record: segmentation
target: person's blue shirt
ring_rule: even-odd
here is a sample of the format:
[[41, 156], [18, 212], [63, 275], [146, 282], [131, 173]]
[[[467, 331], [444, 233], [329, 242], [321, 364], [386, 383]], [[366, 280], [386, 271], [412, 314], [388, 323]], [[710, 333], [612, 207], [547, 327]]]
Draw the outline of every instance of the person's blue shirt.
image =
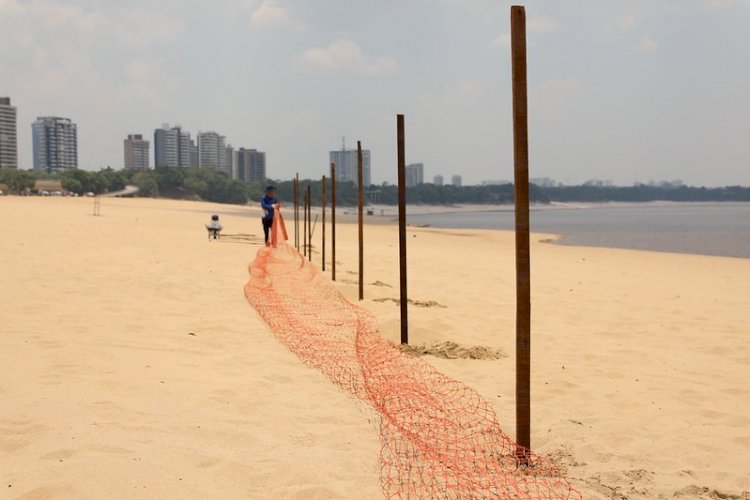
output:
[[274, 205], [278, 203], [275, 197], [271, 197], [265, 194], [261, 201], [261, 206], [263, 210], [263, 215], [262, 220], [272, 220], [274, 216]]

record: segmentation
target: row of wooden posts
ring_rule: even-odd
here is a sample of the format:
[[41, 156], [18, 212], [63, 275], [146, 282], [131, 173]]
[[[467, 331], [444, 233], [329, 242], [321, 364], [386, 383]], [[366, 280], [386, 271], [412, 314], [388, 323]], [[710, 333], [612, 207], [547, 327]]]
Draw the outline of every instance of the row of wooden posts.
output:
[[[398, 176], [399, 214], [400, 295], [401, 315], [401, 344], [408, 344], [408, 324], [406, 266], [406, 209], [404, 115], [397, 115]], [[312, 238], [319, 216], [315, 215], [315, 223], [312, 223], [311, 188], [309, 184], [304, 189], [300, 206], [300, 188], [299, 173], [293, 179], [294, 227], [295, 248], [312, 262]], [[357, 172], [358, 190], [358, 297], [360, 301], [364, 299], [364, 216], [363, 161], [361, 141], [357, 141], [357, 146], [358, 174]], [[336, 281], [336, 164], [330, 163], [331, 225], [331, 280]], [[327, 177], [323, 175], [321, 181], [321, 224], [322, 230], [321, 263], [322, 270], [326, 272], [326, 219], [327, 197]], [[302, 229], [300, 232], [300, 213], [302, 220]]]
[[[516, 222], [515, 226], [516, 272], [516, 440], [523, 448], [530, 449], [530, 291], [528, 157], [526, 58], [525, 13], [524, 7], [512, 6], [511, 11], [511, 33], [513, 109], [515, 208]], [[400, 297], [401, 343], [408, 344], [408, 314], [406, 244], [406, 207], [404, 115], [398, 114], [397, 119], [397, 157], [398, 179]], [[303, 192], [302, 209], [303, 231], [299, 228], [300, 210], [300, 182], [297, 173], [293, 186], [295, 247], [312, 262], [312, 237], [315, 227], [311, 220], [311, 189], [309, 183]], [[359, 301], [364, 299], [363, 189], [363, 167], [361, 142], [357, 141], [358, 176], [358, 219]], [[331, 228], [331, 277], [336, 281], [336, 164], [330, 163]], [[326, 175], [322, 179], [322, 270], [326, 271]], [[525, 460], [526, 455], [519, 449], [519, 459]]]

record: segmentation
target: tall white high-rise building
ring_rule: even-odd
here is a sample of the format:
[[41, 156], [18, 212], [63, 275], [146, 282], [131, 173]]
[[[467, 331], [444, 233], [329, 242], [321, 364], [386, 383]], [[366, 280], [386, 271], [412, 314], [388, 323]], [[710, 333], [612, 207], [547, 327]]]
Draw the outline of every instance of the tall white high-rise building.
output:
[[131, 134], [124, 141], [124, 168], [127, 170], [144, 170], [150, 168], [150, 145], [149, 141], [143, 139], [142, 134]]
[[235, 170], [235, 152], [234, 147], [229, 143], [224, 149], [224, 153], [222, 159], [220, 167], [221, 171], [225, 172], [230, 179], [233, 178], [233, 173]]
[[[336, 165], [336, 182], [346, 182], [351, 181], [357, 184], [358, 180], [358, 161], [356, 149], [348, 149], [343, 148], [338, 151], [330, 151], [329, 157], [330, 161]], [[371, 185], [371, 159], [370, 150], [362, 150], [363, 164], [363, 185], [366, 187]]]
[[462, 177], [459, 175], [453, 175], [452, 178], [451, 182], [453, 186], [460, 187], [462, 186]]
[[11, 105], [11, 101], [9, 97], [0, 97], [0, 168], [18, 168], [17, 130], [17, 108]]
[[438, 186], [443, 186], [444, 184], [444, 177], [441, 175], [435, 175], [433, 178], [433, 183]]
[[183, 132], [179, 125], [172, 127], [165, 123], [162, 128], [154, 130], [154, 155], [156, 168], [167, 167], [182, 167], [186, 168], [191, 166], [191, 141], [189, 132]]
[[405, 171], [406, 187], [413, 187], [420, 184], [424, 184], [424, 168], [422, 163], [413, 163], [405, 166]]
[[57, 117], [38, 117], [32, 126], [34, 170], [44, 170], [51, 172], [78, 167], [77, 144], [77, 125], [67, 118]]
[[233, 152], [233, 148], [226, 145], [225, 137], [215, 132], [199, 132], [197, 136], [198, 141], [198, 155], [199, 167], [204, 168], [209, 168], [223, 172], [230, 178], [232, 174]]

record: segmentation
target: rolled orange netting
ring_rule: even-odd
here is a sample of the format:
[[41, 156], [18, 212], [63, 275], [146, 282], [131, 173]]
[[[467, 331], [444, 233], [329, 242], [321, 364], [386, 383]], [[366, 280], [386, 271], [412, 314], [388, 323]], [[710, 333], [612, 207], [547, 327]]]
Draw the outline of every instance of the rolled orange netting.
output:
[[250, 278], [244, 289], [247, 298], [279, 340], [306, 364], [319, 370], [347, 393], [370, 406], [380, 417], [381, 467], [381, 487], [386, 498], [507, 499], [581, 499], [580, 495], [557, 466], [550, 460], [519, 446], [503, 432], [491, 404], [462, 382], [448, 378], [423, 360], [400, 350], [397, 345], [381, 337], [374, 316], [365, 309], [349, 302], [319, 270], [289, 245], [282, 214], [276, 209], [272, 228], [271, 247], [261, 248], [249, 266]]
[[280, 208], [276, 208], [274, 211], [274, 218], [271, 229], [271, 241], [272, 247], [277, 248], [279, 243], [279, 237], [281, 238], [281, 242], [287, 241], [288, 237], [283, 217], [280, 211]]

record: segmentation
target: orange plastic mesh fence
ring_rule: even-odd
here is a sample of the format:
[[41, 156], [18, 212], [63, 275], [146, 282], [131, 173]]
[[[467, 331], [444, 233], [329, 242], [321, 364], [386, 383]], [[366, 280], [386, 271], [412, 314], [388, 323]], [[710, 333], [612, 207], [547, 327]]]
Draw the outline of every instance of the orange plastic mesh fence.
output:
[[381, 485], [386, 498], [582, 498], [552, 461], [519, 447], [502, 431], [491, 405], [475, 391], [459, 381], [449, 379], [423, 360], [403, 352], [394, 344], [379, 335], [375, 319], [368, 311], [347, 301], [326, 277], [287, 243], [283, 219], [277, 209], [271, 236], [271, 247], [261, 249], [249, 267], [251, 278], [245, 287], [245, 295], [279, 340], [307, 364], [318, 369], [349, 394], [371, 406], [380, 415], [381, 463]]

